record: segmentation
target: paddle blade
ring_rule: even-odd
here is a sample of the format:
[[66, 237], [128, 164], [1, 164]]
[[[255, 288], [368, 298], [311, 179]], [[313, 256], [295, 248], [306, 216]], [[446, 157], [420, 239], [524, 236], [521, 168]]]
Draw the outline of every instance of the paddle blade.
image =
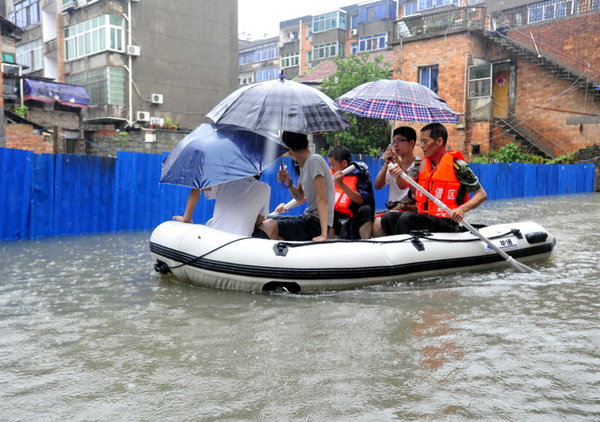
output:
[[528, 266], [517, 261], [512, 257], [509, 257], [508, 262], [511, 266], [514, 269], [520, 272], [527, 273], [539, 273], [539, 272], [529, 267]]

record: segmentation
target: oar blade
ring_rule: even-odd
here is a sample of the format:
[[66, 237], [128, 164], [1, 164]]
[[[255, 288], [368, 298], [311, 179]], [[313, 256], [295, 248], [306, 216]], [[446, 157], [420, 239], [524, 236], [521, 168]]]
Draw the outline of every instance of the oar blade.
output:
[[540, 273], [524, 264], [517, 261], [512, 257], [511, 257], [507, 260], [508, 262], [512, 268], [520, 272], [527, 273]]

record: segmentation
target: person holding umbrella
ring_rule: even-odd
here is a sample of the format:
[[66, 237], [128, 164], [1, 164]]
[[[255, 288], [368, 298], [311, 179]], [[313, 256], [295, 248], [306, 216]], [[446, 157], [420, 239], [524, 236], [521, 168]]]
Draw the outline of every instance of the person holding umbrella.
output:
[[[305, 133], [283, 132], [282, 139], [289, 150], [286, 154], [299, 164], [301, 170], [297, 188], [293, 183], [289, 173], [283, 168], [278, 172], [277, 179], [291, 194], [296, 201], [298, 206], [308, 200], [308, 205], [304, 214], [300, 216], [278, 216], [267, 219], [256, 230], [262, 230], [270, 239], [303, 241], [312, 240], [316, 242], [325, 241], [328, 237], [329, 228], [333, 226], [335, 189], [334, 182], [325, 159], [318, 154], [312, 154], [308, 147], [308, 139]], [[285, 204], [281, 203], [275, 211], [278, 215], [284, 211]]]
[[[407, 234], [414, 230], [428, 230], [432, 232], [453, 232], [465, 230], [458, 224], [463, 220], [465, 213], [480, 206], [487, 198], [487, 194], [474, 173], [465, 161], [463, 155], [459, 151], [446, 150], [447, 134], [446, 128], [441, 123], [431, 123], [421, 129], [420, 141], [424, 156], [419, 167], [415, 167], [407, 175], [415, 180], [425, 190], [438, 199], [451, 210], [450, 215], [419, 191], [415, 192], [418, 212], [406, 211], [394, 222], [383, 216], [382, 225], [386, 235], [399, 234]], [[406, 173], [401, 166], [392, 165], [388, 172], [395, 178], [399, 178], [401, 173]], [[410, 187], [407, 182], [401, 179], [400, 187]], [[473, 193], [473, 197], [469, 200], [468, 193]]]

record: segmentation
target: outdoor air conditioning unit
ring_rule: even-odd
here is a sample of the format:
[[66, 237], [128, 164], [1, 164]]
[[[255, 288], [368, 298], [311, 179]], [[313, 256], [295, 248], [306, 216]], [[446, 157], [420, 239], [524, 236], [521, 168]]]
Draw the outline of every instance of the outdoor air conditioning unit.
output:
[[311, 35], [309, 38], [308, 36], [308, 42], [311, 43], [313, 42], [313, 39]]
[[141, 51], [141, 47], [140, 46], [132, 45], [128, 45], [127, 48], [127, 54], [131, 56], [140, 56]]
[[350, 31], [350, 35], [352, 36], [356, 36], [357, 34], [357, 29], [351, 29]]
[[148, 122], [150, 119], [150, 112], [144, 111], [138, 111], [136, 115], [136, 119], [137, 121]]
[[162, 104], [163, 102], [163, 95], [161, 94], [153, 94], [155, 93], [151, 94], [151, 103], [154, 104]]
[[83, 7], [87, 4], [87, 0], [76, 0], [78, 7]]

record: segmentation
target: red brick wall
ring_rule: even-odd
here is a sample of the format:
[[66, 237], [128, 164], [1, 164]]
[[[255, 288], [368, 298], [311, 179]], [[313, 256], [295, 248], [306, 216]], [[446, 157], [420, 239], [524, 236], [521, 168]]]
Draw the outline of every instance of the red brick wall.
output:
[[53, 142], [49, 136], [47, 141], [44, 136], [36, 133], [31, 125], [21, 124], [8, 124], [5, 126], [6, 140], [6, 147], [14, 149], [30, 150], [36, 153], [54, 153]]
[[[511, 58], [517, 63], [516, 80], [515, 113], [518, 119], [525, 121], [543, 136], [538, 137], [558, 156], [581, 148], [600, 143], [600, 123], [567, 124], [568, 119], [600, 115], [600, 101], [580, 88], [572, 87], [572, 81], [567, 81], [523, 57], [513, 57], [510, 51], [498, 46], [477, 33], [463, 33], [394, 45], [394, 77], [409, 81], [418, 81], [418, 68], [424, 66], [439, 65], [439, 94], [452, 109], [464, 116], [465, 109], [465, 82], [468, 56], [492, 61]], [[513, 140], [509, 137], [491, 129], [490, 122], [474, 122], [467, 113], [466, 127], [462, 129], [452, 124], [446, 124], [449, 134], [449, 143], [452, 148], [460, 150], [468, 157], [471, 151], [471, 144], [479, 144], [482, 153], [498, 148]], [[554, 36], [574, 40], [570, 47], [566, 42], [563, 48], [567, 51], [587, 42], [589, 34], [594, 40], [600, 37], [600, 19], [593, 23], [589, 20], [593, 15], [585, 15], [580, 23], [574, 18], [568, 20], [568, 24], [562, 23]], [[600, 61], [597, 41], [586, 46], [591, 64]], [[591, 36], [590, 31], [576, 32], [584, 24], [590, 24], [596, 32]], [[418, 131], [424, 124], [409, 124]], [[567, 33], [568, 29], [577, 33]], [[600, 15], [595, 13], [597, 19]]]

